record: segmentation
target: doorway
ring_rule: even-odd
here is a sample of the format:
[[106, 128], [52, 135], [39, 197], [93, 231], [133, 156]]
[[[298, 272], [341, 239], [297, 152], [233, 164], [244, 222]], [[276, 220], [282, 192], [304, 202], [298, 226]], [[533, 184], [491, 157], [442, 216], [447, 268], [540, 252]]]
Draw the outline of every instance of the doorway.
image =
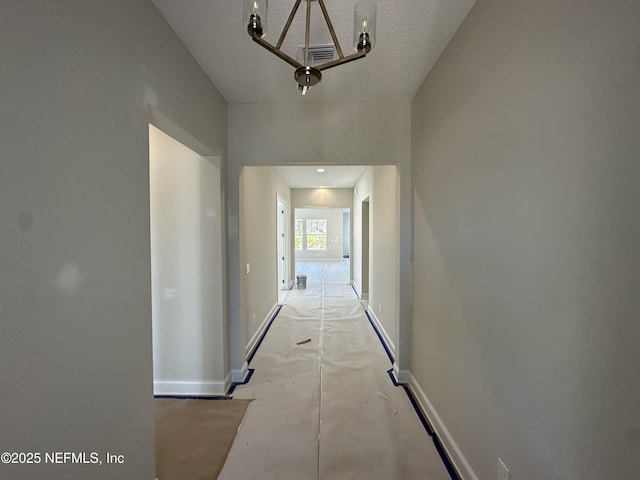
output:
[[278, 303], [282, 304], [286, 296], [285, 292], [289, 289], [287, 253], [288, 237], [287, 221], [288, 217], [288, 207], [286, 201], [278, 194], [276, 194], [276, 213], [276, 243], [277, 249], [276, 256], [277, 260], [278, 290]]
[[370, 242], [369, 234], [370, 232], [370, 204], [369, 197], [366, 197], [361, 204], [361, 267], [361, 276], [362, 280], [361, 291], [361, 300], [367, 302], [369, 297], [369, 286]]
[[[295, 262], [325, 261], [338, 262], [344, 258], [344, 245], [345, 241], [344, 222], [344, 208], [295, 208], [295, 217], [294, 221], [295, 233]], [[349, 243], [348, 230], [345, 242]]]
[[209, 395], [224, 394], [226, 390], [224, 367], [223, 267], [220, 159], [216, 157], [204, 157], [153, 126], [149, 124], [149, 167], [151, 274], [153, 381], [155, 395]]
[[347, 259], [350, 258], [350, 254], [351, 236], [351, 227], [350, 229], [351, 218], [350, 209], [346, 208], [343, 212], [343, 258]]

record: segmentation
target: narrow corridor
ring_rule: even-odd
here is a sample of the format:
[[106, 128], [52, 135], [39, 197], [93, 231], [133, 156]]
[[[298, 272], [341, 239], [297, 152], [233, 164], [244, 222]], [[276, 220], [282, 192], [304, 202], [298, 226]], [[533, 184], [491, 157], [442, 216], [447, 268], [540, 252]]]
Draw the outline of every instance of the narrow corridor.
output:
[[450, 478], [430, 438], [425, 431], [403, 389], [394, 387], [387, 372], [390, 367], [389, 360], [348, 281], [349, 267], [347, 262], [319, 263], [299, 264], [298, 273], [307, 274], [307, 288], [290, 292], [285, 305], [274, 321], [250, 366], [255, 371], [249, 383], [236, 388], [234, 398], [253, 398], [219, 479], [225, 480], [250, 479], [304, 480], [367, 479], [446, 479]]

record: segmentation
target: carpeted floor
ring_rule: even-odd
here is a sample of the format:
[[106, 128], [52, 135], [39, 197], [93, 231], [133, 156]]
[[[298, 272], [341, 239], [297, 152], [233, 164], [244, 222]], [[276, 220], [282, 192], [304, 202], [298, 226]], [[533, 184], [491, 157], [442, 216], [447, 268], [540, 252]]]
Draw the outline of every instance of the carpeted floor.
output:
[[226, 459], [250, 400], [203, 400], [181, 399], [155, 399], [155, 432], [156, 476], [158, 480], [216, 480]]

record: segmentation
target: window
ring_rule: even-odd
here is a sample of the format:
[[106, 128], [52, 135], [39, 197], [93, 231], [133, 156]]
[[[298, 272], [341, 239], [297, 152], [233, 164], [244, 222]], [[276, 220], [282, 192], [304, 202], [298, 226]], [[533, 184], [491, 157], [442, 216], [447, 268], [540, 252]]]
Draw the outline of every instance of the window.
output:
[[327, 219], [295, 219], [295, 246], [296, 250], [327, 250]]
[[327, 219], [306, 219], [306, 250], [327, 250]]
[[304, 223], [304, 219], [295, 219], [295, 250], [303, 250]]

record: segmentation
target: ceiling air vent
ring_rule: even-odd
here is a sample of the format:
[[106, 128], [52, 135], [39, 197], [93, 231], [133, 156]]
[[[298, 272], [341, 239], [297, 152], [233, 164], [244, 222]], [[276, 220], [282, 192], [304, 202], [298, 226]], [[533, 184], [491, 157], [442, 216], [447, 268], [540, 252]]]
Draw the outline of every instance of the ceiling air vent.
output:
[[[320, 45], [309, 45], [309, 60], [310, 66], [318, 65], [327, 62], [331, 61], [337, 58], [337, 53], [334, 44], [324, 44]], [[303, 45], [298, 47], [297, 59], [300, 63], [304, 63], [304, 52], [305, 48]]]

